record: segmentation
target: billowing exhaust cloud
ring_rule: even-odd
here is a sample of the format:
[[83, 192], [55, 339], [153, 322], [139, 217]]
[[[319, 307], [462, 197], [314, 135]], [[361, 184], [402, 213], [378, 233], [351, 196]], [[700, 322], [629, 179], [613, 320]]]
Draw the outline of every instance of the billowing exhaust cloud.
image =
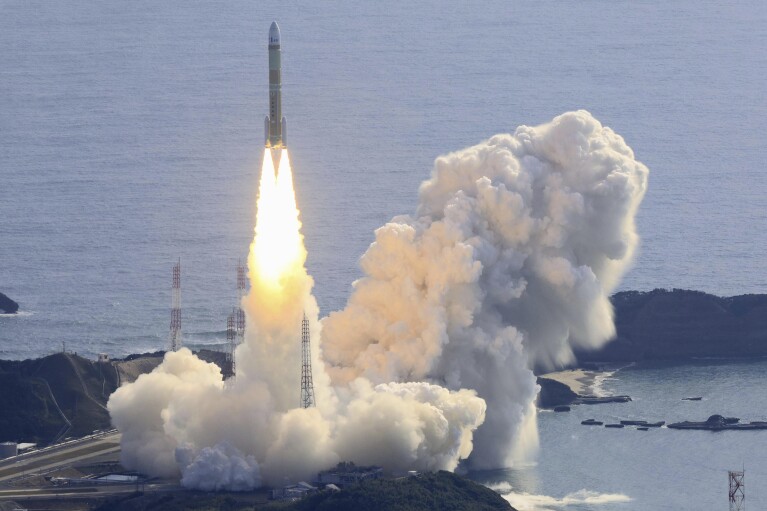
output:
[[[244, 301], [247, 320], [246, 342], [236, 350], [238, 377], [225, 383], [217, 367], [201, 361], [186, 349], [168, 354], [158, 369], [117, 390], [108, 403], [114, 425], [123, 433], [123, 464], [153, 475], [181, 474], [183, 485], [204, 489], [241, 489], [308, 478], [339, 461], [381, 465], [390, 470], [453, 470], [463, 458], [475, 467], [501, 467], [529, 454], [537, 445], [534, 402], [537, 390], [531, 367], [552, 367], [572, 360], [572, 346], [598, 347], [615, 333], [608, 296], [630, 263], [638, 241], [633, 219], [645, 190], [648, 172], [621, 138], [584, 111], [567, 113], [540, 127], [519, 127], [513, 135], [498, 135], [481, 144], [437, 159], [431, 178], [422, 184], [415, 215], [396, 218], [376, 231], [376, 239], [360, 261], [366, 276], [357, 281], [346, 308], [320, 321], [306, 262], [287, 151], [283, 151], [277, 173], [267, 150], [259, 190], [256, 232], [249, 260], [251, 291]], [[310, 321], [316, 408], [299, 409], [300, 329], [304, 312]]]
[[530, 367], [554, 367], [572, 361], [572, 346], [599, 348], [615, 333], [609, 296], [630, 264], [638, 242], [633, 219], [645, 191], [648, 172], [621, 138], [585, 111], [563, 114], [541, 127], [519, 127], [514, 134], [498, 135], [479, 145], [438, 158], [430, 179], [421, 184], [418, 207], [414, 216], [398, 217], [376, 231], [376, 238], [360, 262], [366, 276], [356, 282], [346, 309], [331, 314], [323, 323], [323, 353], [334, 383], [340, 385], [362, 375], [373, 382], [433, 380], [452, 389], [473, 388], [488, 403], [487, 419], [477, 435], [472, 464], [477, 467], [502, 467], [535, 445], [534, 406], [537, 387]]

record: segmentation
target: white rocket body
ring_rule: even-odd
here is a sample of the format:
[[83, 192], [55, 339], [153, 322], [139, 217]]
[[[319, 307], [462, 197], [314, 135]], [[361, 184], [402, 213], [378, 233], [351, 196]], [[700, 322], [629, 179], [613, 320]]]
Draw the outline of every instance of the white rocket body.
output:
[[282, 116], [281, 97], [281, 61], [280, 32], [277, 23], [273, 22], [270, 27], [269, 34], [268, 50], [269, 70], [269, 114], [265, 119], [265, 147], [273, 149], [280, 149], [286, 147], [286, 118]]

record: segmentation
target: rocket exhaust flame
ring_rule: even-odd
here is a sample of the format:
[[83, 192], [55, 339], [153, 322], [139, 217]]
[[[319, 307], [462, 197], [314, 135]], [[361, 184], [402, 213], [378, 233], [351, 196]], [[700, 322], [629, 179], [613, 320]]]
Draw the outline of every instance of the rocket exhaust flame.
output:
[[265, 150], [257, 202], [257, 214], [254, 239], [251, 246], [249, 258], [249, 267], [251, 271], [251, 279], [255, 281], [258, 288], [264, 288], [276, 297], [280, 295], [284, 287], [286, 274], [303, 267], [301, 226], [298, 209], [296, 204], [292, 173], [287, 150], [282, 148], [277, 172], [275, 173], [271, 150]]

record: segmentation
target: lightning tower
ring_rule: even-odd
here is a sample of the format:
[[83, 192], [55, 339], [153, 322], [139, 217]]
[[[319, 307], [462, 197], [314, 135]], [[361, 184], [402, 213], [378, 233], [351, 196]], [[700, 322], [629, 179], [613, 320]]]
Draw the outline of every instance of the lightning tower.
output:
[[235, 361], [234, 352], [236, 347], [235, 338], [235, 325], [236, 307], [232, 313], [228, 315], [227, 320], [227, 353], [226, 351], [227, 360], [231, 362], [232, 376], [234, 376], [235, 372]]
[[236, 340], [236, 345], [240, 345], [244, 341], [245, 323], [245, 316], [244, 311], [242, 308], [242, 302], [246, 292], [247, 280], [247, 275], [245, 265], [240, 261], [238, 261], [237, 272], [237, 301], [235, 326]]
[[172, 274], [172, 303], [170, 327], [170, 332], [169, 351], [177, 351], [181, 346], [181, 327], [180, 288], [181, 274], [180, 257], [178, 261], [173, 267]]
[[729, 506], [730, 511], [745, 511], [744, 470], [739, 472], [735, 471], [728, 471], [729, 481]]
[[238, 260], [237, 271], [237, 303], [232, 312], [227, 319], [227, 359], [231, 362], [233, 377], [236, 373], [235, 355], [236, 347], [244, 341], [245, 323], [245, 316], [242, 304], [246, 289], [247, 281], [246, 269], [242, 262]]
[[301, 404], [302, 408], [307, 408], [315, 406], [315, 401], [312, 376], [309, 322], [304, 312], [302, 323], [302, 336], [301, 340], [302, 350], [301, 394]]

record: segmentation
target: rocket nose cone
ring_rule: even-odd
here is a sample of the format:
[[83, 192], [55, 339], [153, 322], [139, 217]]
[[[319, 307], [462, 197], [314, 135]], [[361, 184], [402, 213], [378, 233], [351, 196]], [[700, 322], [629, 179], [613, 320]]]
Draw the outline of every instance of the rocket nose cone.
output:
[[269, 34], [269, 45], [280, 45], [280, 31], [278, 26], [276, 22], [273, 22], [270, 27]]

